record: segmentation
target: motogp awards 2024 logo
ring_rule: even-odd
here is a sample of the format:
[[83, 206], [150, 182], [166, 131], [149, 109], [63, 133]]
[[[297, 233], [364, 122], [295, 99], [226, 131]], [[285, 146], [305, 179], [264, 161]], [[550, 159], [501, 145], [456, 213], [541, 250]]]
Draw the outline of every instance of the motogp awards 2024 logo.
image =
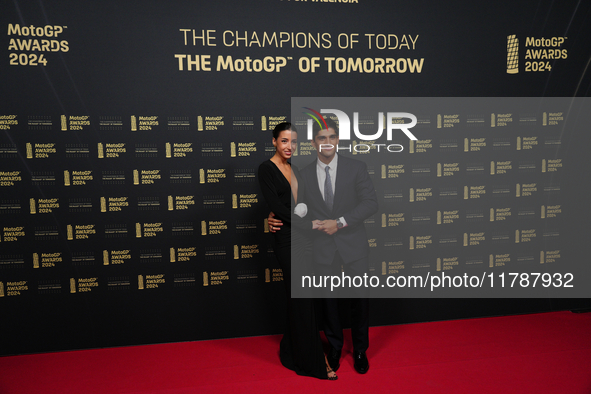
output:
[[[417, 120], [416, 116], [410, 113], [402, 112], [388, 112], [385, 118], [383, 112], [378, 112], [378, 131], [374, 134], [367, 135], [360, 132], [359, 127], [359, 112], [353, 112], [353, 131], [355, 136], [359, 139], [365, 141], [373, 141], [377, 140], [382, 136], [384, 129], [384, 119], [386, 119], [386, 136], [388, 141], [392, 140], [394, 130], [400, 130], [411, 140], [417, 141], [417, 138], [408, 130], [417, 124]], [[337, 116], [339, 128], [338, 136], [339, 140], [351, 140], [351, 124], [350, 119], [346, 113], [337, 109], [322, 109], [318, 112], [308, 107], [303, 107], [306, 111], [303, 112], [313, 118], [307, 120], [307, 136], [308, 140], [313, 140], [313, 123], [315, 120], [320, 129], [330, 129], [322, 114], [331, 113]], [[380, 147], [384, 147], [390, 152], [401, 152], [404, 148], [399, 144], [379, 144], [373, 143], [372, 146], [365, 144], [357, 144], [352, 147], [350, 145], [346, 147], [337, 145], [337, 150], [346, 150], [350, 152], [352, 148], [357, 152], [368, 152], [373, 146], [379, 153]], [[330, 150], [336, 147], [331, 144], [319, 144], [319, 150], [325, 149]], [[404, 118], [410, 119], [411, 123], [399, 123]]]
[[[526, 37], [524, 45], [525, 49], [523, 72], [547, 72], [552, 70], [552, 67], [556, 65], [558, 60], [567, 59], [568, 55], [568, 50], [562, 47], [568, 37], [552, 37], [548, 38], [542, 37], [538, 38], [534, 37]], [[515, 34], [507, 36], [507, 65], [506, 72], [509, 74], [515, 74], [519, 73], [519, 59], [520, 41]]]

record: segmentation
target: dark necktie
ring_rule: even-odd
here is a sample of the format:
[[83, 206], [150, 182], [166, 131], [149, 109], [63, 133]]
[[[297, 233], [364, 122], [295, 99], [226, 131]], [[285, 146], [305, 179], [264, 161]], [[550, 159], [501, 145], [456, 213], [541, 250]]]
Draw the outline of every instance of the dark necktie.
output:
[[327, 166], [325, 167], [326, 179], [325, 177], [324, 191], [325, 203], [331, 212], [333, 208], [334, 196], [333, 192], [331, 179], [330, 174], [330, 168], [331, 167]]

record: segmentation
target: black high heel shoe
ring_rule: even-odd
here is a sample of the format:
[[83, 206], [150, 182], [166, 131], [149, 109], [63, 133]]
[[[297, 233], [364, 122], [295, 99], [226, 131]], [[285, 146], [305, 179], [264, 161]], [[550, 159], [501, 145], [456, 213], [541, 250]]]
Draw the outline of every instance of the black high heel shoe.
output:
[[[332, 380], [333, 381], [338, 379], [338, 377], [334, 371], [328, 366], [327, 367], [327, 372], [328, 380]], [[331, 375], [332, 373], [332, 377]]]

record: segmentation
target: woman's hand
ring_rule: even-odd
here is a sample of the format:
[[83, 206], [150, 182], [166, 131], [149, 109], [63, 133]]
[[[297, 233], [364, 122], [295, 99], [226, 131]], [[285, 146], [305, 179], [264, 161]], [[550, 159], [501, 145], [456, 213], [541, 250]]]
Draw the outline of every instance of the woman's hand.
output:
[[275, 216], [273, 212], [270, 212], [268, 218], [269, 231], [273, 233], [280, 230], [283, 223], [280, 219], [275, 219], [274, 216]]

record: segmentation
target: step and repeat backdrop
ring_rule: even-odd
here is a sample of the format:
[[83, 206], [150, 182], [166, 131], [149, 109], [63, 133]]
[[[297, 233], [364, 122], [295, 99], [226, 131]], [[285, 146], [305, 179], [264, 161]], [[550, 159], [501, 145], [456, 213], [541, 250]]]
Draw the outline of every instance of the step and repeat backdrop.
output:
[[[371, 253], [367, 278], [326, 277], [299, 275], [291, 285], [309, 296], [325, 294], [324, 287], [340, 292], [340, 297], [354, 296], [355, 287], [367, 287], [371, 297], [469, 297], [511, 298], [516, 297], [589, 297], [590, 293], [585, 284], [591, 277], [591, 271], [585, 262], [590, 251], [586, 243], [588, 212], [581, 198], [590, 192], [589, 187], [572, 168], [590, 168], [591, 162], [580, 147], [588, 145], [587, 131], [591, 122], [591, 101], [587, 98], [476, 98], [340, 98], [293, 98], [291, 117], [299, 127], [298, 141], [306, 140], [311, 128], [315, 109], [338, 122], [340, 140], [319, 145], [320, 150], [332, 149], [334, 143], [340, 155], [347, 155], [365, 163], [379, 202], [378, 213], [365, 220]], [[310, 142], [300, 142], [299, 152], [291, 161], [301, 168], [317, 156], [316, 149]], [[357, 193], [340, 188], [340, 194]], [[340, 179], [337, 166], [337, 186]]]
[[[500, 2], [485, 6], [466, 1], [394, 3], [384, 0], [298, 1], [276, 0], [205, 2], [75, 1], [15, 2], [1, 6], [2, 40], [0, 130], [0, 347], [3, 354], [281, 333], [285, 317], [283, 275], [272, 251], [272, 239], [265, 219], [268, 213], [256, 179], [258, 164], [274, 155], [271, 131], [277, 123], [292, 120], [305, 131], [306, 115], [292, 109], [292, 97], [351, 97], [396, 98], [394, 111], [415, 113], [417, 141], [410, 142], [402, 133], [394, 138], [404, 152], [343, 152], [366, 160], [379, 197], [380, 211], [367, 221], [372, 249], [372, 274], [386, 276], [418, 272], [489, 275], [499, 282], [501, 272], [573, 272], [573, 293], [521, 293], [514, 296], [545, 299], [486, 300], [476, 293], [465, 300], [372, 300], [372, 325], [570, 308], [587, 305], [574, 269], [588, 262], [588, 131], [591, 41], [590, 5], [573, 2]], [[361, 112], [364, 134], [375, 133], [377, 111]], [[314, 153], [309, 143], [300, 139], [298, 159], [312, 160]], [[302, 105], [320, 110], [322, 104], [304, 100]]]

